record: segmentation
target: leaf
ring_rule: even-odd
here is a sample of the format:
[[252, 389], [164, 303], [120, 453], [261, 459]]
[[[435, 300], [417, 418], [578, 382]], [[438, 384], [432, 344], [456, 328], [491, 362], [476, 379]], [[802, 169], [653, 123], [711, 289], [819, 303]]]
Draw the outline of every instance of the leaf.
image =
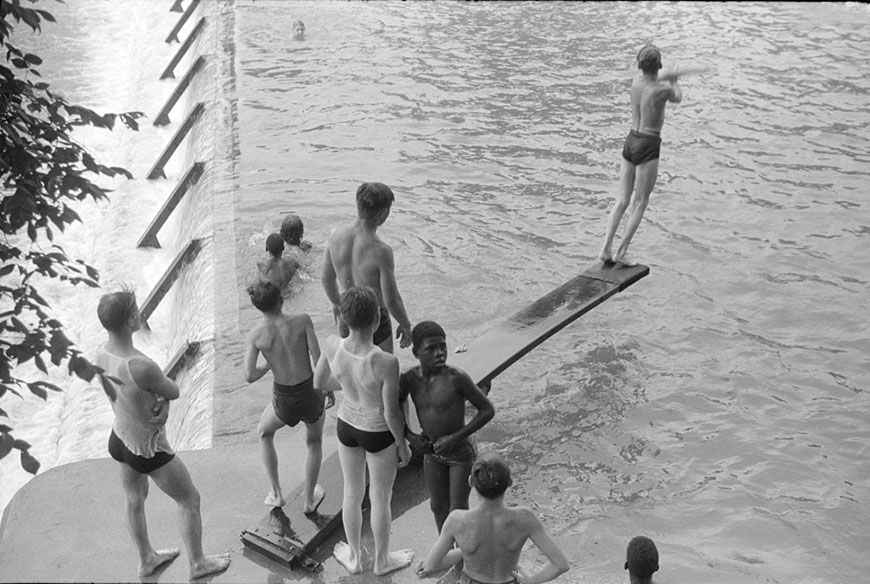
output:
[[30, 54], [29, 53], [24, 55], [24, 60], [31, 64], [35, 65], [39, 65], [43, 62], [41, 58], [38, 55]]
[[40, 467], [39, 461], [37, 460], [25, 450], [22, 450], [20, 458], [21, 466], [28, 472], [35, 475], [38, 471]]
[[[14, 440], [11, 435], [7, 433], [7, 430], [4, 430], [2, 434], [0, 434], [0, 459], [4, 458], [4, 457], [10, 453], [13, 447]], [[9, 428], [5, 426], [2, 426], [2, 428]]]

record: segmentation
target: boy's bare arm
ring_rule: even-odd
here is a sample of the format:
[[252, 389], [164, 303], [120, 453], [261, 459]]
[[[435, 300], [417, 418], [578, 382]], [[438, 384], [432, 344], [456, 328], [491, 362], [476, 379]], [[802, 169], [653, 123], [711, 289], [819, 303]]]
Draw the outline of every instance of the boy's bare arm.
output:
[[327, 244], [324, 254], [323, 267], [321, 277], [321, 282], [325, 292], [333, 307], [333, 312], [336, 323], [339, 318], [338, 307], [340, 300], [340, 293], [337, 280], [337, 276], [331, 258], [329, 244]]
[[244, 361], [244, 367], [245, 379], [247, 383], [252, 383], [260, 379], [270, 370], [270, 366], [268, 362], [262, 366], [256, 366], [260, 352], [255, 343], [255, 330], [248, 339]]
[[405, 436], [405, 419], [399, 404], [399, 365], [398, 360], [393, 354], [383, 353], [373, 355], [372, 361], [373, 371], [376, 378], [383, 380], [382, 399], [384, 407], [384, 417], [398, 447], [399, 461], [399, 468], [406, 466], [410, 460], [410, 451]]
[[380, 276], [380, 284], [385, 303], [390, 313], [398, 321], [397, 336], [400, 340], [400, 347], [405, 348], [411, 344], [411, 325], [401, 296], [398, 289], [395, 277], [395, 269], [393, 252], [389, 246], [384, 245], [383, 249], [378, 254], [378, 260]]
[[141, 387], [167, 400], [174, 400], [178, 398], [180, 394], [179, 389], [176, 383], [165, 375], [160, 367], [151, 359], [145, 356], [133, 358], [130, 362], [130, 370], [133, 380]]
[[305, 322], [306, 340], [309, 353], [312, 359], [312, 363], [316, 365], [320, 358], [321, 352], [319, 344], [313, 324], [313, 323], [309, 315], [305, 315]]
[[570, 566], [566, 557], [560, 548], [547, 532], [541, 522], [530, 509], [523, 509], [525, 528], [529, 534], [529, 538], [548, 559], [549, 563], [536, 573], [532, 574], [517, 573], [517, 581], [522, 584], [540, 584], [551, 581], [568, 570]]
[[456, 390], [477, 409], [477, 413], [463, 428], [448, 436], [444, 436], [435, 441], [434, 447], [436, 453], [442, 449], [446, 449], [466, 439], [481, 428], [494, 417], [494, 407], [491, 402], [478, 386], [474, 384], [470, 377], [462, 371], [456, 370], [453, 377]]
[[419, 578], [425, 577], [437, 571], [450, 568], [462, 559], [462, 552], [457, 548], [453, 548], [454, 538], [454, 533], [459, 522], [458, 517], [455, 513], [451, 513], [445, 521], [442, 527], [441, 533], [424, 561], [419, 564], [416, 572]]

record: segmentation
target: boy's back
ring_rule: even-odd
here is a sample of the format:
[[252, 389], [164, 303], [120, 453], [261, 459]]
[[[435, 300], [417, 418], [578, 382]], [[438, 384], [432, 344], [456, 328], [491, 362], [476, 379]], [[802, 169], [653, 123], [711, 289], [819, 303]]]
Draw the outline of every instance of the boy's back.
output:
[[280, 288], [285, 287], [292, 279], [299, 267], [298, 260], [287, 258], [276, 258], [272, 257], [257, 262], [257, 264], [262, 278], [271, 282]]
[[381, 307], [385, 304], [381, 283], [382, 271], [392, 269], [392, 249], [373, 232], [356, 228], [355, 224], [334, 230], [328, 241], [328, 253], [342, 291], [352, 286], [365, 286], [373, 290]]
[[511, 508], [503, 507], [483, 510], [479, 506], [467, 511], [459, 510], [453, 511], [445, 523], [444, 529], [449, 531], [462, 551], [464, 563], [464, 570], [470, 577], [494, 581], [505, 582], [511, 579], [523, 547], [535, 525], [540, 525], [529, 509], [524, 507]]
[[310, 353], [311, 342], [309, 336], [313, 334], [313, 323], [307, 314], [301, 314], [280, 314], [268, 319], [256, 327], [251, 333], [250, 341], [265, 357], [271, 368], [275, 382], [282, 385], [296, 385], [313, 376]]

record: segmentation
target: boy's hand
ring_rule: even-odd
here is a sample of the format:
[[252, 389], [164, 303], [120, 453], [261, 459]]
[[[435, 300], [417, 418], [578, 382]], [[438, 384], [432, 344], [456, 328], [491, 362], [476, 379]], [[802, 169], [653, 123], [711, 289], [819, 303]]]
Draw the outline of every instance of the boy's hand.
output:
[[449, 451], [453, 448], [458, 445], [459, 442], [453, 433], [439, 438], [432, 444], [432, 451], [437, 454], [442, 454]]
[[416, 434], [409, 431], [406, 436], [412, 450], [421, 454], [433, 453], [432, 443], [428, 438], [420, 434]]
[[416, 572], [418, 578], [424, 578], [429, 576], [431, 574], [425, 568], [425, 561], [421, 561], [418, 565]]
[[396, 338], [400, 340], [400, 347], [404, 348], [408, 347], [411, 343], [411, 326], [410, 322], [405, 324], [398, 324], [396, 332]]
[[408, 465], [411, 459], [411, 454], [407, 442], [404, 438], [397, 444], [398, 448], [398, 452], [399, 462], [398, 467], [403, 468]]
[[152, 410], [153, 415], [149, 420], [150, 423], [154, 425], [161, 426], [165, 424], [168, 419], [169, 411], [169, 401], [162, 397], [158, 397], [154, 407]]
[[335, 405], [335, 397], [334, 392], [330, 391], [324, 392], [326, 401], [324, 409], [329, 409]]

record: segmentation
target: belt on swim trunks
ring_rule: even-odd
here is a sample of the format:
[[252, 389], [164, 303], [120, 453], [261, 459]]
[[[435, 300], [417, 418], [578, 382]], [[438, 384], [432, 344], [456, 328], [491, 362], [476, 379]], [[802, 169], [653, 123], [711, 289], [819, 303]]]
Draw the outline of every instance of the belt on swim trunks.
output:
[[[460, 577], [460, 584], [495, 584], [493, 583], [489, 583], [477, 580], [469, 576], [463, 571]], [[517, 584], [517, 579], [513, 578], [501, 584]]]
[[634, 129], [630, 129], [630, 135], [641, 138], [653, 138], [661, 140], [661, 136], [659, 135], [644, 132], [640, 132]]

